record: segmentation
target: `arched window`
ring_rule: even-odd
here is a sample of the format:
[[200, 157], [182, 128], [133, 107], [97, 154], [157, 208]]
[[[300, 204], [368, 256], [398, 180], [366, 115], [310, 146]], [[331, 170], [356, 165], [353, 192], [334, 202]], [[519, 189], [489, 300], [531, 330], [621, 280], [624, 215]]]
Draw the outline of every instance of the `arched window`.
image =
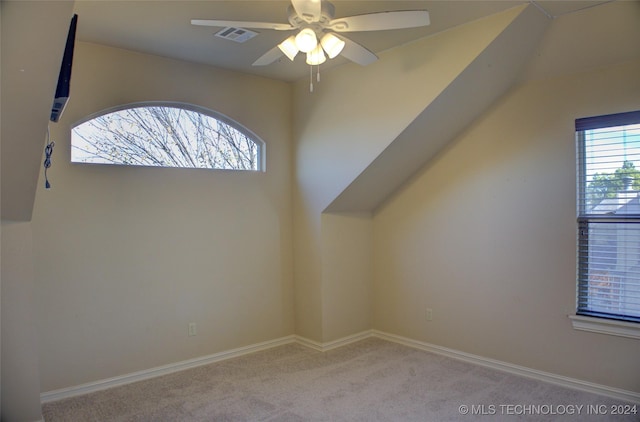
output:
[[181, 104], [147, 104], [131, 105], [97, 115], [74, 126], [71, 135], [71, 161], [78, 163], [115, 164], [124, 165], [245, 170], [262, 171], [262, 155], [263, 143], [248, 131], [220, 116], [210, 111]]

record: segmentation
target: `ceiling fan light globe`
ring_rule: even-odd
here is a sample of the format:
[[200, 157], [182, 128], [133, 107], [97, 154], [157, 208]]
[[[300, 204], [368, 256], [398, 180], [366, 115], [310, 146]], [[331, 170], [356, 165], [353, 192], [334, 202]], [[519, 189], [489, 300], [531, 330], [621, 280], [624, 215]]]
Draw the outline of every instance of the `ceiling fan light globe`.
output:
[[332, 59], [339, 55], [345, 45], [345, 41], [342, 40], [333, 34], [328, 33], [323, 36], [321, 40], [322, 47], [327, 54], [330, 59]]
[[278, 45], [279, 49], [292, 61], [294, 60], [299, 50], [296, 44], [295, 39], [293, 35], [288, 38]]
[[309, 28], [303, 28], [295, 37], [295, 43], [298, 49], [302, 52], [307, 53], [313, 50], [318, 45], [317, 38], [314, 31]]
[[319, 65], [325, 62], [326, 61], [326, 57], [321, 46], [317, 45], [313, 50], [307, 53], [307, 56], [306, 63], [310, 65]]

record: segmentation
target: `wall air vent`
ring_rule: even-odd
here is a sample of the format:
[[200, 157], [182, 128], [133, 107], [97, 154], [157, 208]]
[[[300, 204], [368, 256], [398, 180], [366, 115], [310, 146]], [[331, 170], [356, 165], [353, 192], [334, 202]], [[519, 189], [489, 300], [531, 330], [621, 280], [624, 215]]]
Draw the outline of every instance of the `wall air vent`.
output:
[[259, 34], [255, 32], [243, 28], [227, 27], [216, 33], [215, 36], [236, 42], [243, 43]]

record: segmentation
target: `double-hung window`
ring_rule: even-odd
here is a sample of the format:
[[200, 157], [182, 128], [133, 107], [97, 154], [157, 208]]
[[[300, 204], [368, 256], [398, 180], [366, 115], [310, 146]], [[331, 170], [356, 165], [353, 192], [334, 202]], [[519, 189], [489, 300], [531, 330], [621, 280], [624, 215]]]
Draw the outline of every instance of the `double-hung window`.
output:
[[600, 318], [606, 320], [605, 324], [620, 322], [620, 326], [636, 330], [640, 326], [640, 111], [577, 119], [575, 123], [578, 151], [578, 254], [577, 317]]

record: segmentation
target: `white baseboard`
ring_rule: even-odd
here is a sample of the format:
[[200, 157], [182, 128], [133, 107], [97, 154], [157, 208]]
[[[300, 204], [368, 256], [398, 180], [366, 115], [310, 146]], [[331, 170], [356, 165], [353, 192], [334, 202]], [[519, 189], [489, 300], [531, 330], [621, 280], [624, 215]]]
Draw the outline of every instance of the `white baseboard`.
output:
[[127, 374], [71, 387], [41, 393], [40, 398], [42, 403], [50, 402], [81, 395], [148, 379], [224, 360], [291, 343], [296, 343], [321, 352], [325, 352], [372, 336], [372, 330], [362, 332], [326, 343], [320, 343], [301, 336], [292, 335], [273, 340], [238, 348], [184, 361]]
[[311, 348], [320, 352], [324, 352], [362, 340], [373, 336], [373, 330], [367, 330], [362, 332], [358, 333], [325, 343], [320, 343], [306, 338], [301, 336], [295, 336], [296, 342], [304, 346]]
[[584, 391], [628, 402], [640, 404], [640, 393], [616, 388], [546, 372], [475, 355], [431, 344], [376, 330], [372, 330], [372, 336], [411, 347], [479, 365], [521, 376], [527, 377], [573, 389]]
[[200, 366], [233, 358], [287, 344], [296, 342], [296, 338], [293, 334], [285, 337], [256, 344], [238, 348], [192, 359], [123, 375], [71, 387], [50, 391], [42, 393], [40, 397], [42, 403], [50, 402], [106, 389], [156, 377]]
[[273, 340], [238, 348], [172, 364], [72, 387], [41, 393], [41, 403], [54, 401], [119, 386], [208, 364], [291, 343], [296, 343], [320, 352], [324, 352], [372, 337], [378, 338], [411, 347], [517, 375], [523, 376], [573, 389], [584, 391], [628, 402], [640, 404], [640, 393], [629, 391], [554, 374], [504, 362], [471, 354], [376, 330], [368, 330], [325, 343], [317, 342], [298, 335], [292, 335]]

